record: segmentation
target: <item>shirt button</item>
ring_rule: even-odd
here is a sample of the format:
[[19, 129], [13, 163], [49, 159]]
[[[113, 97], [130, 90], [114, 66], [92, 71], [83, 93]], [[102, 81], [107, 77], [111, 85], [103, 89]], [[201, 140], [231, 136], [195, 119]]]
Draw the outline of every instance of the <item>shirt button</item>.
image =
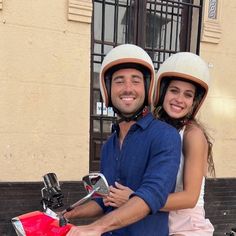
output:
[[111, 235], [112, 235], [112, 232], [108, 233]]

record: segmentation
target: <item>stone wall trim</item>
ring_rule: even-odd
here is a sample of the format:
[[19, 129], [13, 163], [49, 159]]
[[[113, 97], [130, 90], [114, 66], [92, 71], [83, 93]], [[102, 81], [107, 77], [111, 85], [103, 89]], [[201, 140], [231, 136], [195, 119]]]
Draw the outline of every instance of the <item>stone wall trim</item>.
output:
[[88, 0], [68, 0], [68, 20], [73, 21], [75, 21], [87, 23], [91, 23], [92, 21], [92, 10], [93, 6], [92, 5], [92, 1]]
[[[211, 43], [217, 44], [220, 42], [222, 33], [221, 24], [221, 0], [215, 0], [214, 3], [216, 3], [215, 8], [215, 9], [210, 8], [211, 4], [211, 0], [206, 0], [205, 3], [203, 21], [202, 32], [201, 41]], [[212, 11], [216, 11], [215, 14], [212, 14]]]

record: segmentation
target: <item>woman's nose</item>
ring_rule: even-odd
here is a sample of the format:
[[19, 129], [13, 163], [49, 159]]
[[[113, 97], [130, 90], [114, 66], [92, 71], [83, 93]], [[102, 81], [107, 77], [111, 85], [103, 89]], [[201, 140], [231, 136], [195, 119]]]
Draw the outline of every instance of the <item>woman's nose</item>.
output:
[[179, 93], [178, 93], [175, 98], [177, 102], [181, 103], [181, 101], [182, 103], [184, 98], [183, 94]]

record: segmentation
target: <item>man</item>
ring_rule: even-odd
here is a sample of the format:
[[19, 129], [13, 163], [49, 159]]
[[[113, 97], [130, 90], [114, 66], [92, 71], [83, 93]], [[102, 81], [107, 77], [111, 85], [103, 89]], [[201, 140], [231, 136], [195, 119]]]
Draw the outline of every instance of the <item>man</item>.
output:
[[68, 234], [68, 236], [91, 236], [110, 235], [135, 236], [168, 236], [168, 213], [158, 211], [165, 205], [168, 194], [174, 189], [176, 176], [179, 164], [179, 160], [181, 149], [180, 139], [179, 135], [175, 129], [160, 121], [155, 120], [151, 113], [147, 111], [147, 106], [151, 105], [152, 101], [155, 73], [153, 64], [151, 59], [143, 49], [137, 46], [129, 44], [123, 44], [111, 50], [104, 59], [101, 69], [100, 76], [100, 87], [103, 99], [106, 105], [112, 107], [118, 117], [117, 123], [114, 128], [115, 131], [104, 145], [101, 154], [101, 171], [107, 179], [109, 184], [115, 186], [116, 181], [134, 190], [127, 203], [116, 209], [111, 207], [106, 207], [101, 199], [95, 201], [93, 200], [65, 214], [65, 218], [90, 217], [106, 214], [91, 224], [85, 226], [73, 227]]

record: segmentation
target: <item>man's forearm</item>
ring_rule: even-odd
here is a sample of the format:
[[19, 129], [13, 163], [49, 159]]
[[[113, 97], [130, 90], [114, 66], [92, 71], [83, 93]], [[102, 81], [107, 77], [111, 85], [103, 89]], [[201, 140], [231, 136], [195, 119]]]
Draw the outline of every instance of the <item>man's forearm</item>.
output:
[[101, 233], [107, 232], [124, 227], [140, 220], [147, 216], [150, 212], [150, 208], [149, 207], [145, 202], [145, 201], [138, 197], [134, 196], [126, 203], [120, 207], [108, 214], [97, 220], [93, 223], [90, 225], [98, 229], [103, 232]]
[[82, 205], [76, 207], [72, 210], [64, 214], [65, 218], [69, 219], [82, 218], [91, 217], [95, 217], [99, 216], [103, 214], [103, 211], [101, 207], [94, 201], [90, 201]]

